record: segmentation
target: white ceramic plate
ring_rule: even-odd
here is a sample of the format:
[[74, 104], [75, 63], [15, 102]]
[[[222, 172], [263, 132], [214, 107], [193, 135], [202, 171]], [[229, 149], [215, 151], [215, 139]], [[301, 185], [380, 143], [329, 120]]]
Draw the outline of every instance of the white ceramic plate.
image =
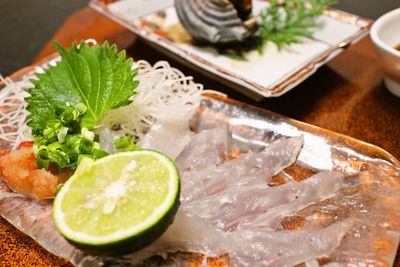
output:
[[[332, 9], [326, 10], [324, 15], [319, 18], [322, 26], [315, 30], [314, 39], [305, 39], [303, 43], [290, 46], [288, 49], [278, 50], [275, 45], [269, 45], [263, 54], [253, 51], [246, 54], [246, 60], [240, 60], [220, 54], [215, 48], [195, 46], [180, 24], [173, 6], [173, 0], [92, 0], [90, 4], [95, 9], [123, 25], [137, 34], [150, 44], [185, 64], [206, 72], [210, 76], [243, 93], [259, 100], [265, 97], [276, 97], [285, 93], [314, 73], [317, 69], [368, 33], [372, 20], [367, 19], [344, 12]], [[268, 1], [253, 0], [253, 13], [258, 14], [260, 10], [268, 5]]]

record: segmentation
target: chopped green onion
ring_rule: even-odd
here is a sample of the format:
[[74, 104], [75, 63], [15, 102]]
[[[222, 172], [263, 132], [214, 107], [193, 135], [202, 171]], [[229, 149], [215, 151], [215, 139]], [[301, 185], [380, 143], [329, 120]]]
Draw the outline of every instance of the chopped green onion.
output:
[[43, 150], [47, 151], [48, 150], [46, 145], [40, 145], [38, 148], [38, 150]]
[[93, 165], [94, 161], [86, 155], [80, 155], [78, 161], [78, 166], [75, 172], [76, 175], [80, 175], [90, 171]]
[[58, 166], [62, 168], [67, 168], [70, 166], [69, 161], [69, 160], [66, 153], [62, 151], [57, 150], [53, 150], [49, 155], [50, 155], [50, 160], [53, 162], [57, 163]]
[[82, 154], [90, 154], [92, 152], [93, 148], [93, 142], [87, 139], [83, 138], [82, 138], [80, 142], [79, 149], [79, 153]]
[[36, 159], [36, 163], [39, 168], [45, 168], [47, 171], [49, 167], [49, 161], [48, 159], [44, 159], [40, 157], [37, 157]]
[[59, 142], [55, 142], [50, 144], [47, 146], [49, 152], [58, 151], [56, 150], [61, 150], [62, 146], [63, 145]]
[[70, 162], [76, 162], [76, 161], [78, 158], [78, 153], [75, 152], [71, 150], [67, 150], [67, 152], [66, 150], [67, 156], [70, 160]]
[[48, 160], [46, 159], [49, 159], [49, 154], [47, 150], [39, 150], [37, 154], [38, 156], [38, 158], [44, 159]]
[[93, 149], [92, 154], [92, 158], [95, 159], [99, 159], [104, 157], [108, 155], [109, 153], [106, 152], [106, 151], [98, 149]]
[[81, 142], [82, 137], [81, 137], [77, 135], [67, 135], [65, 142], [65, 145], [71, 149], [73, 151], [77, 153], [79, 153], [80, 142]]
[[140, 148], [135, 145], [132, 140], [131, 137], [121, 137], [114, 140], [114, 145], [116, 149], [124, 151], [131, 151], [140, 150]]
[[101, 150], [100, 145], [98, 142], [99, 136], [89, 129], [84, 127], [79, 131], [79, 117], [87, 111], [87, 107], [83, 103], [79, 103], [73, 107], [69, 104], [64, 110], [60, 110], [60, 119], [53, 119], [48, 121], [41, 137], [36, 139], [34, 149], [37, 159], [37, 164], [40, 168], [44, 168], [48, 169], [50, 163], [55, 163], [55, 166], [62, 169], [67, 168], [76, 168], [78, 164], [83, 157], [98, 159], [109, 154], [105, 151]]
[[52, 119], [47, 122], [46, 123], [46, 128], [57, 129], [61, 127], [62, 125], [61, 121], [57, 119]]
[[94, 132], [93, 132], [89, 130], [85, 127], [83, 127], [81, 131], [81, 135], [88, 140], [93, 142], [95, 136]]
[[122, 137], [115, 139], [113, 142], [116, 149], [122, 149], [126, 147], [130, 144], [131, 144], [131, 138], [129, 137]]
[[123, 149], [123, 151], [132, 151], [141, 150], [141, 148], [132, 143], [128, 145], [128, 146]]
[[61, 118], [61, 122], [63, 122], [65, 124], [69, 124], [73, 121], [76, 121], [78, 117], [79, 113], [79, 112], [74, 109], [75, 108], [69, 106], [63, 111], [60, 118]]
[[95, 142], [99, 142], [100, 140], [100, 139], [99, 135], [95, 133], [94, 140]]
[[59, 131], [57, 137], [59, 142], [62, 143], [65, 141], [65, 138], [67, 134], [69, 129], [67, 128], [69, 127], [62, 127]]
[[81, 115], [85, 114], [87, 110], [87, 106], [86, 105], [82, 103], [79, 103], [75, 105], [76, 110], [80, 113], [78, 114]]
[[57, 139], [58, 129], [46, 128], [43, 132], [43, 137], [48, 140], [47, 141], [51, 143], [52, 142], [56, 141]]
[[94, 142], [93, 145], [93, 149], [95, 149], [100, 150], [101, 148], [99, 143], [98, 142]]

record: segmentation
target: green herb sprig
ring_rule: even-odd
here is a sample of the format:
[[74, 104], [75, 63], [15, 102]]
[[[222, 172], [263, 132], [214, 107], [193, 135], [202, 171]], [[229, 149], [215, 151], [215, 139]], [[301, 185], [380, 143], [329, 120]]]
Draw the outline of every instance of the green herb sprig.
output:
[[312, 38], [315, 29], [321, 25], [315, 19], [322, 15], [327, 7], [336, 3], [336, 0], [285, 0], [284, 2], [277, 0], [271, 0], [269, 6], [262, 10], [258, 16], [258, 28], [251, 36], [244, 41], [239, 43], [223, 44], [217, 47], [220, 53], [237, 60], [245, 60], [245, 53], [250, 51], [257, 50], [261, 53], [263, 53], [267, 44], [272, 43], [276, 45], [280, 51], [289, 45], [303, 42], [304, 38]]
[[272, 42], [280, 49], [291, 44], [301, 43], [303, 38], [311, 38], [313, 35], [313, 29], [320, 25], [315, 20], [315, 18], [323, 14], [325, 8], [337, 2], [334, 0], [285, 0], [282, 8], [278, 0], [271, 0], [269, 7], [263, 10], [260, 14], [260, 24], [254, 36], [259, 39], [258, 50], [262, 52], [264, 49], [267, 43]]

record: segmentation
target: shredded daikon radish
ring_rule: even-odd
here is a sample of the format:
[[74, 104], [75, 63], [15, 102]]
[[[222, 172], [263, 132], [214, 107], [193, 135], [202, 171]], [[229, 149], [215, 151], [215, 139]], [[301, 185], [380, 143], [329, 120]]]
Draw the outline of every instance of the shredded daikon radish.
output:
[[185, 76], [182, 72], [177, 69], [170, 66], [168, 62], [161, 61], [152, 66], [146, 61], [140, 60], [135, 64], [139, 71], [137, 78], [140, 82], [131, 104], [108, 112], [101, 121], [99, 128], [103, 128], [112, 129], [113, 135], [121, 136], [124, 135], [132, 136], [135, 141], [139, 141], [154, 123], [187, 123], [199, 107], [202, 96], [203, 85], [194, 83], [192, 77]]
[[24, 76], [20, 81], [14, 82], [9, 78], [3, 78], [0, 74], [0, 82], [5, 86], [0, 91], [0, 141], [15, 146], [26, 138], [24, 133], [29, 132], [29, 129], [26, 125], [26, 118], [28, 114], [24, 98], [28, 95], [25, 90], [26, 89], [31, 87], [30, 76]]

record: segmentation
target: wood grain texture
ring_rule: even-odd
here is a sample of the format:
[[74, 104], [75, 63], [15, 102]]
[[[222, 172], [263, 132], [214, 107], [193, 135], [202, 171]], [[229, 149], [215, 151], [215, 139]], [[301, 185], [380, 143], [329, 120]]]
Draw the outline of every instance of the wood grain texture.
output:
[[[127, 48], [128, 55], [138, 59], [145, 59], [152, 63], [161, 60], [167, 60], [174, 66], [182, 70], [185, 74], [193, 76], [197, 82], [203, 83], [206, 88], [222, 91], [232, 98], [242, 101], [315, 125], [354, 137], [382, 147], [400, 160], [400, 99], [393, 96], [387, 91], [383, 84], [383, 76], [381, 64], [368, 37], [351, 47], [328, 64], [318, 70], [315, 74], [293, 90], [281, 97], [272, 99], [267, 99], [261, 102], [255, 102], [198, 72], [184, 66], [151, 48], [128, 31], [119, 25], [97, 13], [89, 8], [85, 8], [71, 16], [59, 30], [52, 39], [67, 47], [74, 41], [90, 38], [94, 38], [100, 43], [107, 40], [111, 43], [115, 43], [122, 49]], [[0, 218], [0, 266], [64, 266], [69, 265], [66, 261], [52, 255], [43, 249], [31, 239], [18, 231], [4, 220]], [[51, 54], [54, 50], [49, 42], [36, 58], [35, 62]], [[400, 266], [399, 258], [394, 266]]]

